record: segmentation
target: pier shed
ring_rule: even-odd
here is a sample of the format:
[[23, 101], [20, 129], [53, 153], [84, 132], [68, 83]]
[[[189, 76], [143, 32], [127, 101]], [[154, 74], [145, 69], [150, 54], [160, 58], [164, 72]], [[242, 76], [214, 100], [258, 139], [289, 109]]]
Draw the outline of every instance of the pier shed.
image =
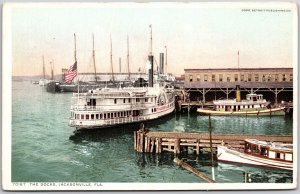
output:
[[291, 102], [293, 101], [293, 68], [220, 68], [218, 69], [185, 69], [185, 75], [184, 88], [185, 92], [189, 94], [189, 100], [194, 101], [200, 101], [205, 102], [220, 99], [227, 99], [235, 97], [235, 87], [240, 84], [242, 100], [249, 93], [258, 93], [263, 94], [266, 100], [277, 103], [282, 101]]

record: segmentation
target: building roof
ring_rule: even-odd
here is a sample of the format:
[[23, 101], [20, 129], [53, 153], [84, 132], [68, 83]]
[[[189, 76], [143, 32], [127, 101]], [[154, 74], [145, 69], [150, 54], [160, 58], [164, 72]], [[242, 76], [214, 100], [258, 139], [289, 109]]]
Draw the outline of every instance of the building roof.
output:
[[229, 71], [227, 70], [234, 71], [246, 71], [263, 70], [291, 70], [294, 68], [285, 67], [281, 67], [283, 68], [217, 68], [211, 69], [213, 68], [199, 69], [201, 68], [184, 69], [184, 71]]

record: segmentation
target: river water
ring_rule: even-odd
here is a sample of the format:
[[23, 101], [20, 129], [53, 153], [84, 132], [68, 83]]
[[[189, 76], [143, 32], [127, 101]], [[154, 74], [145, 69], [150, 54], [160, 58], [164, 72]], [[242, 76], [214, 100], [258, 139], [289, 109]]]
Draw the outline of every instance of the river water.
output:
[[[138, 129], [136, 125], [109, 129], [95, 130], [73, 134], [74, 129], [68, 126], [68, 121], [70, 114], [70, 99], [72, 94], [68, 93], [56, 94], [47, 93], [44, 87], [26, 82], [13, 82], [12, 96], [12, 182], [107, 182], [182, 183], [200, 183], [205, 181], [183, 169], [173, 162], [174, 154], [170, 153], [154, 154], [147, 154], [135, 153], [133, 145], [133, 131]], [[269, 117], [249, 118], [212, 117], [213, 133], [269, 134], [278, 134], [293, 135], [293, 121], [291, 117]], [[246, 182], [281, 183], [293, 183], [293, 175], [291, 171], [247, 166], [216, 162], [214, 169], [216, 181], [220, 183], [241, 183]], [[208, 133], [208, 118], [195, 113], [187, 114], [175, 114], [144, 125], [149, 129], [155, 131], [200, 132]], [[210, 155], [206, 154], [199, 156], [192, 154], [180, 154], [179, 158], [211, 177], [213, 172], [210, 163]]]

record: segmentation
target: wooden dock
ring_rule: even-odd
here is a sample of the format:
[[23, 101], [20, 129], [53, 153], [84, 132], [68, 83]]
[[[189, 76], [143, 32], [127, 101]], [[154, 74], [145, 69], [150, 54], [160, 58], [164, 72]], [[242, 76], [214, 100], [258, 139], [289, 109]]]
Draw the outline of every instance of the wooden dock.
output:
[[[138, 152], [152, 153], [171, 152], [177, 154], [185, 150], [191, 150], [195, 153], [199, 155], [202, 150], [209, 151], [210, 145], [210, 140], [209, 133], [192, 133], [170, 132], [157, 132], [147, 131], [143, 129], [138, 130], [140, 131], [134, 131], [134, 149]], [[212, 147], [215, 148], [219, 145], [223, 144], [234, 149], [244, 149], [244, 139], [256, 139], [264, 141], [278, 142], [291, 143], [293, 142], [293, 136], [277, 135], [263, 135], [241, 134], [212, 134]]]

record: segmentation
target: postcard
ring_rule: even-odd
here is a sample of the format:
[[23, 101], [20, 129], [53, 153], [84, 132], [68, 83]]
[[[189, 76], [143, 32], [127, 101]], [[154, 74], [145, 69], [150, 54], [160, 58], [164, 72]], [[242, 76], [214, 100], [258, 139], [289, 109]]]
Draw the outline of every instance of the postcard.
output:
[[297, 109], [298, 45], [298, 14], [296, 4], [283, 2], [189, 3], [142, 3], [128, 2], [124, 3], [4, 3], [3, 9], [2, 114], [2, 159], [3, 189], [11, 191], [68, 190], [99, 190], [103, 191], [138, 190], [252, 190], [295, 189], [297, 185], [298, 142], [297, 133]]

